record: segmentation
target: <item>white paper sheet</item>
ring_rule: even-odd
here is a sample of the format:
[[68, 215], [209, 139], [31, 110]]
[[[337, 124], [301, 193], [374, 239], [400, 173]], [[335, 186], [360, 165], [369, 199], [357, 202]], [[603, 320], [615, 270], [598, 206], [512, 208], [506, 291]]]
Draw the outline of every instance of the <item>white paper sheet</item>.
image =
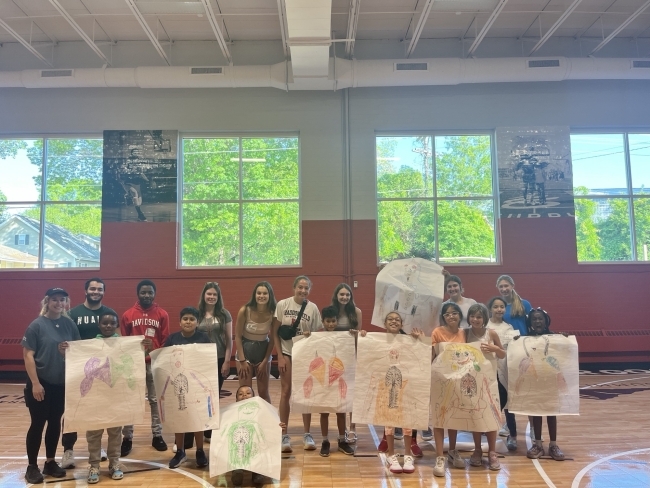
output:
[[356, 363], [355, 356], [355, 338], [348, 332], [332, 332], [322, 331], [313, 333], [308, 337], [295, 342], [292, 352], [292, 384], [291, 411], [298, 413], [312, 413], [331, 412], [340, 413], [352, 411], [352, 401], [354, 389], [354, 379]]
[[542, 416], [579, 415], [579, 370], [578, 345], [575, 336], [564, 337], [561, 333], [541, 336], [525, 336], [510, 342], [507, 354], [508, 360], [508, 408], [510, 412], [526, 415]]
[[443, 300], [444, 292], [444, 276], [442, 272], [442, 267], [434, 262], [419, 258], [395, 260], [387, 264], [378, 274], [376, 279], [375, 302], [371, 324], [383, 328], [386, 315], [392, 311], [396, 311], [402, 316], [404, 332], [410, 333], [413, 328], [418, 328], [424, 331], [426, 336], [430, 336], [434, 328], [439, 325], [439, 315]]
[[259, 397], [256, 397], [231, 404], [223, 408], [220, 415], [221, 427], [217, 430], [213, 430], [210, 447], [210, 478], [237, 469], [243, 469], [279, 480], [281, 473], [281, 449], [282, 431], [279, 416], [275, 408]]
[[70, 342], [66, 355], [66, 386], [64, 432], [82, 432], [126, 425], [138, 424], [144, 422], [146, 378], [145, 356], [141, 344], [145, 336], [133, 336], [102, 339], [92, 339]]
[[151, 351], [153, 379], [157, 395], [160, 417], [166, 431], [176, 433], [201, 431], [219, 427], [219, 395], [217, 365], [217, 351], [213, 344], [190, 344], [163, 348]]
[[502, 422], [500, 411], [496, 366], [496, 359], [492, 354], [484, 355], [481, 351], [479, 342], [466, 344], [460, 343], [440, 343], [440, 352], [432, 365], [431, 405], [433, 425], [437, 427], [475, 432], [488, 432], [497, 430]]
[[431, 341], [415, 339], [409, 335], [397, 335], [386, 333], [369, 333], [364, 337], [359, 337], [358, 342], [353, 409], [353, 422], [393, 427], [427, 429], [429, 422], [429, 402], [431, 379]]

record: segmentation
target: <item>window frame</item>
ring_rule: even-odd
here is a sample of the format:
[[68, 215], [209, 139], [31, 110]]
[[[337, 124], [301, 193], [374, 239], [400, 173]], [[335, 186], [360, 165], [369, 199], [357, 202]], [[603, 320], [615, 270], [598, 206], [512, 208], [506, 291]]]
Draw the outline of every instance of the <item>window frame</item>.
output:
[[[374, 131], [374, 182], [377, 264], [381, 266], [387, 263], [380, 260], [379, 251], [380, 247], [379, 224], [379, 201], [427, 201], [433, 204], [434, 231], [434, 252], [436, 257], [435, 262], [440, 265], [465, 266], [498, 266], [502, 264], [500, 230], [499, 222], [500, 214], [500, 204], [498, 182], [498, 170], [496, 148], [496, 135], [494, 130], [476, 129], [478, 130], [465, 129], [461, 130], [450, 130]], [[450, 262], [440, 261], [439, 252], [439, 238], [438, 229], [439, 225], [437, 201], [475, 201], [477, 200], [493, 201], [493, 220], [495, 251], [494, 260], [482, 262]], [[442, 136], [490, 136], [490, 151], [492, 179], [492, 197], [473, 196], [461, 197], [438, 197], [436, 162], [435, 153], [436, 144], [435, 139]], [[428, 197], [398, 198], [379, 198], [378, 193], [377, 162], [377, 138], [382, 137], [417, 137], [420, 136], [427, 136], [431, 138], [432, 144], [431, 162], [432, 166], [432, 195]]]
[[[244, 131], [224, 132], [179, 132], [178, 151], [178, 185], [177, 214], [178, 226], [177, 269], [187, 270], [242, 269], [258, 269], [299, 268], [303, 267], [302, 238], [302, 186], [301, 141], [300, 132], [294, 131], [248, 132]], [[221, 266], [193, 266], [183, 265], [183, 203], [205, 203], [209, 204], [222, 203], [238, 204], [239, 230], [238, 228], [240, 263], [243, 262], [243, 203], [298, 203], [298, 263], [287, 265], [282, 264], [274, 265], [246, 265], [242, 264]], [[243, 198], [243, 182], [242, 139], [251, 139], [254, 138], [296, 138], [298, 142], [297, 148], [298, 152], [298, 197], [294, 199], [263, 199], [247, 200]], [[239, 198], [223, 200], [184, 200], [184, 139], [239, 139], [239, 180], [238, 184]]]
[[[8, 206], [31, 206], [39, 208], [38, 249], [38, 266], [34, 268], [0, 268], [0, 270], [23, 271], [47, 271], [56, 270], [60, 271], [62, 268], [58, 266], [48, 267], [43, 266], [45, 259], [44, 255], [45, 241], [46, 207], [54, 205], [95, 205], [99, 204], [101, 209], [102, 201], [93, 200], [55, 201], [45, 200], [47, 192], [47, 167], [48, 141], [51, 139], [92, 139], [103, 140], [103, 133], [91, 132], [93, 133], [45, 133], [27, 134], [23, 133], [11, 134], [0, 134], [0, 140], [29, 140], [33, 141], [37, 140], [41, 140], [43, 145], [41, 166], [40, 173], [42, 183], [40, 190], [39, 200], [35, 201], [7, 201], [2, 203]], [[100, 263], [95, 267], [86, 267], [87, 270], [96, 270], [100, 269], [101, 263], [101, 252], [100, 255]], [[65, 268], [71, 270], [78, 270], [81, 266]]]

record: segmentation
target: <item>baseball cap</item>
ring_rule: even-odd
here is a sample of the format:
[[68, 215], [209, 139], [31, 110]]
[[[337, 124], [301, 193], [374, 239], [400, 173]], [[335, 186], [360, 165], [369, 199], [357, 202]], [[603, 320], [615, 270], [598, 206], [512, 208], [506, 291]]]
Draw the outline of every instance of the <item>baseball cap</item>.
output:
[[56, 294], [61, 294], [66, 297], [70, 296], [69, 295], [63, 288], [55, 287], [56, 288], [51, 288], [47, 290], [45, 296], [50, 297], [51, 297]]

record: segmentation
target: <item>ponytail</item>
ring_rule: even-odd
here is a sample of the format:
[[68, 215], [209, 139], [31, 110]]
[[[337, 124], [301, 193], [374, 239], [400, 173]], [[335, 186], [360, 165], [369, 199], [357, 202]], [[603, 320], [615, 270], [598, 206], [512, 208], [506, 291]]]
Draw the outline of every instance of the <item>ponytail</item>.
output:
[[513, 288], [511, 295], [512, 296], [511, 305], [511, 317], [517, 317], [521, 316], [526, 317], [526, 312], [524, 306], [520, 297]]

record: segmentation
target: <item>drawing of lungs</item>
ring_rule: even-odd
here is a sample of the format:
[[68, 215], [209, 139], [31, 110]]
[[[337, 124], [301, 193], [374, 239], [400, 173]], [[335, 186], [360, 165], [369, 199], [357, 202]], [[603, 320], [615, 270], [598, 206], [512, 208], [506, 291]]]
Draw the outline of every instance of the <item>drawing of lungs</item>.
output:
[[341, 399], [345, 399], [347, 395], [347, 388], [348, 390], [347, 384], [344, 379], [345, 378], [339, 378], [339, 391], [340, 397]]
[[119, 362], [115, 361], [112, 365], [112, 375], [111, 373], [112, 380], [111, 387], [113, 387], [121, 377], [125, 378], [129, 389], [134, 390], [136, 383], [133, 373], [134, 365], [133, 357], [127, 354], [123, 354], [120, 358]]
[[402, 374], [400, 370], [395, 366], [391, 366], [388, 370], [385, 377], [385, 386], [389, 388], [388, 408], [391, 409], [398, 408], [398, 403], [399, 393], [401, 389], [402, 385]]
[[343, 362], [337, 357], [332, 357], [329, 362], [329, 369], [328, 386], [332, 386], [335, 382], [338, 379], [344, 374], [345, 368]]
[[111, 381], [111, 374], [109, 358], [107, 358], [104, 364], [100, 366], [101, 360], [96, 357], [91, 357], [84, 366], [84, 371], [85, 377], [80, 384], [80, 391], [82, 398], [90, 392], [94, 379], [97, 379], [106, 383], [109, 387], [112, 386]]
[[316, 358], [312, 360], [309, 366], [309, 373], [315, 377], [319, 382], [321, 386], [324, 385], [325, 379], [326, 366], [325, 362], [322, 357], [317, 356]]
[[178, 400], [179, 406], [179, 410], [186, 410], [186, 395], [189, 389], [189, 384], [186, 376], [182, 372], [174, 378], [173, 383], [174, 389], [174, 393]]
[[309, 376], [305, 381], [303, 385], [303, 390], [305, 398], [310, 398], [313, 388], [313, 380], [312, 376]]

